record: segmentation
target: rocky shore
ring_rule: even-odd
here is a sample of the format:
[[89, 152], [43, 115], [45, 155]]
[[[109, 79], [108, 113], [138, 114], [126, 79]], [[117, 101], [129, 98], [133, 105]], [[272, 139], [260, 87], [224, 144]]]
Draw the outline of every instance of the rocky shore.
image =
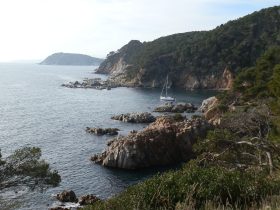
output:
[[131, 113], [116, 115], [111, 117], [111, 119], [116, 120], [123, 121], [121, 122], [138, 123], [150, 123], [155, 121], [156, 119], [151, 113], [145, 112], [143, 113]]
[[189, 103], [166, 103], [164, 104], [159, 106], [154, 109], [154, 112], [163, 112], [180, 113], [185, 113], [183, 112], [192, 113], [194, 112], [198, 109], [193, 104]]
[[[82, 206], [91, 205], [100, 200], [98, 197], [92, 194], [85, 195], [78, 198], [77, 197], [74, 191], [70, 190], [69, 191], [65, 190], [63, 192], [59, 193], [55, 196], [56, 199], [62, 203], [58, 206], [50, 208], [50, 210], [61, 210], [76, 209], [80, 209]], [[74, 205], [68, 205], [72, 207], [66, 207], [68, 206], [64, 204], [66, 203], [71, 203]], [[76, 207], [73, 207], [74, 206]]]
[[206, 135], [206, 131], [211, 127], [205, 120], [198, 118], [187, 120], [176, 121], [173, 117], [159, 117], [156, 121], [143, 130], [131, 132], [128, 136], [116, 138], [112, 139], [108, 144], [108, 146], [103, 153], [94, 155], [91, 159], [94, 162], [102, 165], [108, 167], [127, 169], [135, 169], [156, 166], [160, 166], [178, 163], [189, 159], [192, 155], [192, 145], [198, 138]]

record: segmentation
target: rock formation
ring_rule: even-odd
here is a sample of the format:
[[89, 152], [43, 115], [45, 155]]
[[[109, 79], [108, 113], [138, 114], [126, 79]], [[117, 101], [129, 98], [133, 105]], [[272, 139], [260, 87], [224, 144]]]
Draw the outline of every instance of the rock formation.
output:
[[218, 125], [220, 124], [221, 116], [222, 113], [218, 110], [217, 106], [219, 105], [219, 101], [218, 100], [216, 97], [211, 97], [207, 99], [206, 99], [202, 102], [202, 106], [198, 109], [203, 113], [204, 117], [208, 120], [208, 122], [214, 125]]
[[143, 113], [132, 113], [122, 114], [110, 117], [112, 118], [111, 119], [116, 120], [123, 121], [121, 122], [138, 123], [150, 123], [155, 121], [156, 119], [151, 113], [145, 112]]
[[93, 78], [91, 79], [87, 78], [80, 82], [78, 81], [66, 83], [67, 84], [62, 84], [61, 86], [69, 88], [89, 88], [101, 90], [105, 89], [109, 90], [112, 88], [120, 87], [119, 86], [119, 85], [115, 83], [110, 80], [103, 80], [100, 78]]
[[75, 193], [73, 193], [75, 192], [71, 190], [69, 191], [64, 191], [56, 195], [56, 197], [59, 201], [64, 202], [70, 202], [77, 203], [78, 201], [78, 200]]
[[92, 194], [88, 195], [86, 195], [79, 198], [79, 204], [82, 205], [91, 205], [98, 201], [100, 201], [100, 199], [94, 195]]
[[131, 132], [128, 136], [116, 138], [110, 141], [107, 148], [103, 153], [95, 155], [90, 159], [94, 162], [108, 167], [127, 169], [134, 169], [155, 166], [160, 166], [172, 164], [188, 160], [192, 155], [192, 145], [198, 138], [206, 135], [206, 131], [210, 127], [208, 123], [200, 118], [180, 121], [179, 122], [170, 117], [159, 117], [156, 121], [143, 130], [138, 132]]
[[100, 128], [93, 128], [87, 127], [86, 130], [86, 132], [98, 135], [118, 135], [118, 133], [119, 129], [115, 128], [104, 128], [106, 129]]
[[193, 104], [189, 103], [175, 103], [177, 104], [170, 103], [166, 103], [164, 104], [159, 106], [154, 109], [154, 112], [164, 112], [181, 113], [185, 112], [189, 113], [192, 113], [196, 111], [198, 109]]

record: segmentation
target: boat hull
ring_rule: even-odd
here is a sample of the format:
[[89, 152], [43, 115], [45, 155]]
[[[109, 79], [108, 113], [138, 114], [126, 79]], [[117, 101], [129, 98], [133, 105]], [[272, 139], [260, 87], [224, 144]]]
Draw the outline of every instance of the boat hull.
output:
[[169, 97], [165, 97], [161, 96], [160, 99], [160, 100], [165, 101], [175, 101], [175, 98]]

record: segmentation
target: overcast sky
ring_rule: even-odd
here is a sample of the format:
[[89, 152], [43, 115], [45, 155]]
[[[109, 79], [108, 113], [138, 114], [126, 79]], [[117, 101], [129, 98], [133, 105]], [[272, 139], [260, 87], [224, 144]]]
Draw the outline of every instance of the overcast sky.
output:
[[70, 52], [87, 54], [98, 57], [105, 57], [107, 53], [118, 49], [132, 39], [137, 39], [141, 41], [150, 41], [159, 37], [181, 32], [212, 29], [217, 26], [228, 21], [245, 15], [260, 9], [280, 4], [280, 0], [0, 0], [0, 61], [4, 61], [38, 59], [42, 59], [55, 52]]

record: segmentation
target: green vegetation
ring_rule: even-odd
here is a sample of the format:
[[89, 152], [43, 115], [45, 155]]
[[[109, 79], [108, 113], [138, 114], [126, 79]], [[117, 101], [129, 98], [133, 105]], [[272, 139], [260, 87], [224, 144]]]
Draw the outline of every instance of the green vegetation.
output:
[[34, 147], [24, 147], [24, 148], [16, 150], [13, 154], [3, 159], [0, 153], [0, 190], [6, 188], [25, 185], [33, 189], [37, 187], [43, 188], [50, 185], [53, 186], [57, 186], [61, 180], [60, 176], [57, 171], [51, 171], [48, 163], [41, 159], [41, 152], [40, 148]]
[[201, 208], [205, 207], [205, 204], [211, 201], [216, 204], [232, 206], [243, 206], [259, 203], [264, 196], [278, 194], [280, 187], [280, 180], [272, 178], [268, 179], [266, 178], [266, 174], [259, 174], [248, 171], [231, 171], [219, 166], [206, 167], [208, 166], [200, 167], [197, 162], [191, 161], [180, 170], [168, 172], [162, 175], [158, 175], [139, 184], [129, 188], [118, 196], [114, 198], [110, 199], [106, 202], [100, 202], [87, 209], [99, 210], [104, 209], [156, 209], [178, 209], [179, 204], [183, 202], [189, 206], [185, 209]]
[[257, 61], [255, 66], [245, 68], [241, 70], [234, 83], [234, 88], [228, 92], [224, 92], [218, 96], [219, 104], [217, 108], [222, 111], [221, 124], [208, 132], [207, 137], [196, 143], [193, 148], [196, 155], [195, 159], [185, 164], [181, 169], [160, 174], [129, 188], [120, 194], [106, 201], [101, 201], [92, 206], [87, 207], [87, 209], [116, 209], [173, 209], [177, 210], [194, 209], [265, 209], [269, 207], [279, 209], [280, 205], [280, 112], [280, 47], [275, 46], [266, 51]]
[[280, 45], [280, 19], [279, 6], [259, 11], [233, 21], [221, 25], [215, 29], [208, 31], [189, 32], [162, 37], [151, 42], [145, 42], [142, 44], [138, 41], [132, 41], [119, 50], [118, 52], [109, 54], [105, 62], [102, 64], [100, 69], [105, 69], [108, 64], [115, 64], [121, 56], [129, 65], [126, 72], [127, 79], [140, 78], [141, 81], [146, 82], [155, 80], [163, 81], [168, 73], [172, 83], [178, 86], [185, 81], [186, 75], [190, 75], [200, 78], [213, 75], [219, 78], [226, 67], [235, 73], [239, 72], [242, 68], [253, 66], [258, 58], [268, 49], [275, 45]]
[[262, 57], [257, 60], [256, 66], [244, 69], [242, 71], [237, 77], [235, 81], [234, 88], [235, 92], [240, 92], [245, 100], [258, 98], [262, 98], [271, 96], [278, 99], [280, 96], [279, 86], [280, 70], [279, 62], [280, 64], [280, 47], [273, 47], [266, 52]]

